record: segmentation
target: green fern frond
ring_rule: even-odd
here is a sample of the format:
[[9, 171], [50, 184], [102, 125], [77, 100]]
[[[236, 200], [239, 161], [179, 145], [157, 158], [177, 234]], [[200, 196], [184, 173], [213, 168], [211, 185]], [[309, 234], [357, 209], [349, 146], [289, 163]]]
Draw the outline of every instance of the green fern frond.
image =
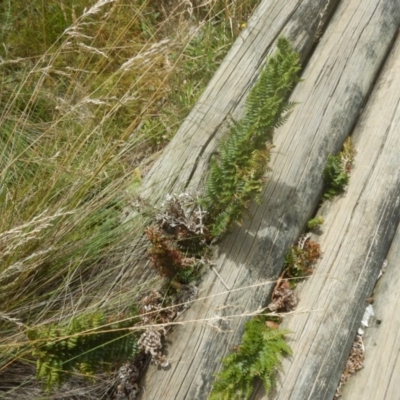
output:
[[344, 170], [341, 159], [340, 154], [336, 156], [329, 155], [327, 163], [325, 168], [323, 172], [323, 176], [326, 186], [323, 197], [327, 199], [332, 199], [336, 195], [343, 192], [348, 183], [349, 179], [349, 174]]
[[28, 330], [27, 335], [32, 343], [32, 354], [37, 360], [37, 377], [44, 381], [46, 389], [50, 391], [55, 387], [61, 385], [71, 374], [75, 370], [88, 377], [92, 376], [96, 371], [103, 370], [115, 360], [124, 360], [137, 352], [136, 339], [128, 329], [136, 322], [131, 320], [118, 322], [110, 325], [103, 313], [97, 312], [70, 319], [68, 326], [61, 326], [54, 324], [34, 329]]
[[211, 227], [211, 233], [215, 236], [219, 236], [225, 232], [233, 222], [240, 222], [246, 209], [251, 201], [261, 192], [264, 185], [263, 179], [268, 164], [271, 146], [274, 130], [286, 121], [295, 104], [287, 101], [288, 95], [298, 80], [299, 62], [299, 55], [293, 51], [289, 42], [283, 38], [279, 38], [277, 46], [277, 51], [266, 63], [257, 82], [247, 97], [244, 116], [240, 121], [231, 123], [226, 136], [226, 140], [222, 143], [218, 159], [212, 161], [209, 175], [206, 185], [206, 194], [202, 202], [208, 210]]
[[294, 247], [290, 247], [288, 251], [285, 256], [284, 267], [286, 269], [291, 269], [297, 264], [298, 260], [298, 249]]
[[311, 219], [307, 222], [307, 230], [310, 231], [320, 227], [324, 222], [324, 218], [322, 216], [318, 215], [317, 216]]
[[275, 383], [275, 379], [276, 371], [280, 365], [282, 357], [291, 355], [291, 350], [284, 337], [289, 332], [271, 328], [266, 325], [264, 317], [258, 317], [247, 322], [241, 344], [235, 352], [225, 357], [222, 362], [223, 366], [222, 370], [217, 374], [209, 400], [234, 399], [242, 400], [250, 398], [252, 393], [255, 379], [260, 378], [263, 382], [265, 388], [268, 393]]
[[342, 193], [347, 185], [350, 177], [350, 173], [356, 152], [352, 142], [351, 137], [346, 139], [343, 145], [343, 150], [335, 156], [329, 155], [323, 174], [323, 178], [325, 183], [325, 188], [323, 198], [327, 199], [331, 199], [336, 195]]

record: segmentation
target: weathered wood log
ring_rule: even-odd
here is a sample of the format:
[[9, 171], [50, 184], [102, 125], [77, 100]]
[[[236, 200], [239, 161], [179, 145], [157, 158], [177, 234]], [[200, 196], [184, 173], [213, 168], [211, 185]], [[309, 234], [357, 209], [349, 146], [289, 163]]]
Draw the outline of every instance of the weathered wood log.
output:
[[374, 291], [375, 300], [373, 305], [375, 316], [370, 322], [369, 327], [365, 329], [364, 340], [365, 353], [364, 368], [351, 378], [344, 387], [342, 399], [347, 400], [357, 399], [370, 400], [383, 400], [399, 398], [400, 359], [399, 355], [400, 343], [400, 269], [398, 264], [400, 256], [400, 229], [398, 228], [388, 254], [386, 272], [379, 281]]
[[[347, 357], [367, 304], [365, 300], [370, 296], [400, 220], [400, 170], [399, 166], [400, 140], [399, 130], [400, 122], [400, 40], [397, 40], [371, 96], [354, 131], [353, 139], [357, 154], [347, 193], [332, 204], [323, 205], [321, 214], [325, 219], [320, 243], [323, 251], [323, 257], [310, 278], [298, 287], [300, 301], [297, 307], [298, 314], [289, 315], [282, 325], [293, 332], [289, 339], [294, 355], [285, 360], [274, 399], [332, 399], [345, 365]], [[392, 350], [386, 338], [381, 337], [381, 363], [386, 364]], [[361, 386], [349, 399], [399, 398], [380, 396], [361, 395]], [[382, 381], [377, 377], [369, 376], [370, 384], [375, 386], [377, 395]], [[391, 293], [388, 298], [399, 304]], [[391, 333], [394, 338], [399, 334], [396, 330]], [[394, 264], [397, 276], [400, 280], [398, 269]], [[304, 310], [315, 310], [308, 313], [300, 313]], [[390, 328], [390, 316], [387, 320], [387, 327]], [[377, 367], [374, 357], [371, 362]], [[268, 398], [258, 395], [254, 398]]]
[[[284, 2], [276, 0], [263, 0], [248, 23], [248, 26], [234, 44], [211, 81], [195, 106], [161, 156], [143, 181], [141, 196], [145, 202], [155, 205], [163, 201], [167, 193], [181, 193], [185, 191], [195, 194], [202, 191], [204, 180], [207, 175], [211, 155], [215, 153], [231, 118], [238, 119], [243, 115], [245, 99], [252, 85], [257, 78], [267, 56], [275, 50], [277, 38], [282, 35], [289, 39], [295, 50], [299, 52], [302, 63], [305, 64], [337, 5], [340, 0], [289, 0]], [[120, 279], [130, 280], [136, 284], [145, 284], [157, 274], [151, 267], [144, 265], [143, 260], [138, 260], [138, 248], [143, 246], [142, 241], [125, 263], [126, 267], [121, 271]]]
[[[254, 310], [264, 304], [273, 284], [264, 283], [269, 279], [275, 279], [281, 270], [285, 252], [298, 236], [317, 205], [323, 184], [322, 173], [328, 154], [338, 150], [351, 131], [367, 98], [380, 67], [386, 56], [400, 23], [400, 3], [396, 0], [351, 0], [340, 4], [327, 31], [323, 36], [303, 74], [304, 81], [297, 86], [291, 100], [300, 102], [285, 125], [276, 132], [276, 148], [271, 161], [272, 172], [260, 206], [250, 210], [253, 216], [242, 228], [234, 230], [222, 244], [220, 256], [216, 260], [216, 269], [231, 291], [227, 291], [220, 279], [211, 272], [205, 277], [201, 285], [201, 296], [209, 297], [193, 304], [185, 316], [186, 321], [200, 320], [198, 323], [188, 322], [175, 328], [168, 338], [171, 367], [167, 372], [151, 367], [145, 377], [144, 399], [205, 399], [211, 387], [214, 373], [220, 365], [221, 358], [240, 342], [245, 317], [229, 319], [230, 315]], [[181, 157], [186, 161], [173, 170], [176, 175], [166, 178], [168, 188], [186, 186], [193, 178], [197, 185], [202, 179], [194, 178], [199, 168], [204, 169], [203, 155], [208, 151], [209, 142], [217, 140], [212, 130], [204, 132], [211, 140], [200, 135], [199, 142], [193, 137], [181, 139], [183, 144], [166, 152], [166, 157], [171, 157], [171, 163], [157, 165], [152, 174], [161, 181], [160, 168], [167, 172], [171, 165]], [[180, 154], [184, 147], [201, 149], [188, 172], [183, 171], [189, 153]], [[185, 128], [204, 126], [203, 116], [211, 114], [210, 109], [204, 109], [200, 116], [192, 115]], [[223, 112], [221, 102], [212, 111], [213, 118], [218, 118], [218, 113]], [[217, 91], [222, 90], [227, 81], [218, 82], [214, 80]], [[157, 187], [158, 180], [151, 178], [151, 184]], [[244, 290], [240, 288], [251, 285], [255, 286]], [[301, 19], [298, 26], [305, 25]], [[179, 181], [180, 185], [174, 186]]]
[[289, 0], [284, 2], [276, 0], [263, 0], [249, 21], [246, 29], [236, 41], [195, 106], [144, 181], [142, 196], [148, 198], [153, 204], [163, 198], [167, 193], [180, 192], [187, 189], [194, 193], [200, 188], [207, 171], [210, 157], [218, 149], [218, 145], [226, 129], [227, 122], [242, 117], [245, 98], [257, 78], [267, 56], [275, 50], [277, 38], [283, 35], [291, 42], [295, 51], [300, 53], [301, 63], [305, 63], [331, 15], [340, 0]]

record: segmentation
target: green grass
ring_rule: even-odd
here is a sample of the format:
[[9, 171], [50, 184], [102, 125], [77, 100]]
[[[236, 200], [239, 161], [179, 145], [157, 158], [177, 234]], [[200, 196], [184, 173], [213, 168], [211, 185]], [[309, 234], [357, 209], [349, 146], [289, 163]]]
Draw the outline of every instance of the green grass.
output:
[[[26, 3], [7, 0], [0, 4], [0, 122], [0, 249], [0, 381], [5, 383], [12, 376], [10, 387], [17, 391], [19, 398], [29, 398], [34, 376], [24, 375], [36, 361], [34, 347], [25, 333], [30, 330], [43, 330], [47, 326], [58, 326], [64, 330], [76, 318], [101, 310], [107, 320], [127, 311], [152, 283], [148, 282], [139, 286], [129, 278], [132, 265], [145, 256], [145, 250], [134, 245], [142, 235], [152, 212], [144, 208], [129, 221], [124, 220], [125, 212], [135, 200], [134, 188], [139, 186], [141, 176], [149, 167], [152, 155], [169, 141], [202, 92], [256, 4], [254, 0], [195, 2], [190, 6], [179, 1], [168, 4], [143, 0], [96, 1], [70, 0], [32, 0]], [[126, 257], [133, 251], [137, 252], [129, 264]]]

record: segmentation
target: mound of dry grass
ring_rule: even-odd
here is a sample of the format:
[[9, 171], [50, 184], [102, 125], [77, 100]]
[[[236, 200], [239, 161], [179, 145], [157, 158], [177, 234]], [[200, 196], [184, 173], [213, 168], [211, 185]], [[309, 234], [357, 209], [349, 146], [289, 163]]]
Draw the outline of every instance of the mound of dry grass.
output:
[[[169, 141], [198, 98], [256, 4], [256, 0], [165, 1], [133, 0], [73, 0], [33, 0], [28, 3], [5, 1], [0, 4], [0, 86], [0, 206], [1, 210], [0, 233], [0, 397], [34, 398], [44, 396], [41, 387], [35, 380], [35, 355], [26, 331], [53, 325], [68, 326], [76, 319], [99, 310], [112, 321], [127, 311], [153, 284], [152, 280], [136, 282], [127, 279], [129, 266], [145, 257], [145, 251], [136, 245], [153, 211], [144, 209], [131, 220], [122, 222], [124, 207], [135, 202], [135, 191], [157, 152]], [[98, 373], [84, 390], [82, 376], [75, 376], [52, 398], [109, 398], [110, 375]]]

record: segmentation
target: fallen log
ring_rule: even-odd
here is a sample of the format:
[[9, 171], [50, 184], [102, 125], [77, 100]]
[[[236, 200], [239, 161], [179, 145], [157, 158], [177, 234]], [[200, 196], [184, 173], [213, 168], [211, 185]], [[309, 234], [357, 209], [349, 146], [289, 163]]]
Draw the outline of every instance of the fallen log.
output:
[[[141, 197], [144, 204], [159, 205], [167, 194], [189, 192], [194, 195], [202, 191], [209, 167], [210, 158], [218, 149], [220, 141], [227, 129], [227, 124], [233, 119], [238, 120], [243, 114], [246, 97], [263, 66], [267, 55], [273, 53], [279, 36], [284, 36], [290, 41], [295, 51], [299, 52], [301, 63], [305, 65], [315, 45], [319, 40], [325, 27], [340, 0], [290, 0], [283, 2], [276, 0], [263, 0], [248, 23], [247, 27], [236, 41], [195, 106], [161, 156], [147, 175], [142, 184]], [[132, 281], [137, 285], [147, 285], [149, 280], [155, 278], [155, 272], [138, 257], [138, 253], [142, 253], [147, 244], [140, 241], [134, 247], [136, 251], [127, 256], [126, 267], [121, 271], [119, 279]], [[133, 216], [138, 213], [133, 211]]]
[[[400, 40], [397, 40], [353, 134], [353, 140], [357, 153], [347, 192], [342, 198], [323, 206], [320, 214], [324, 217], [323, 233], [319, 241], [323, 252], [323, 258], [318, 264], [314, 273], [305, 283], [298, 286], [299, 303], [295, 313], [287, 317], [282, 325], [293, 332], [289, 339], [294, 355], [285, 360], [274, 399], [332, 399], [345, 365], [352, 344], [366, 307], [366, 299], [370, 296], [400, 220], [400, 172], [398, 158], [400, 151], [400, 82], [397, 78], [400, 67]], [[398, 398], [398, 382], [385, 367], [393, 350], [393, 342], [398, 334], [397, 328], [391, 326], [391, 315], [399, 313], [395, 305], [399, 303], [393, 294], [398, 290], [394, 286], [391, 292], [384, 292], [382, 297], [392, 301], [386, 320], [387, 324], [380, 332], [380, 348], [374, 348], [370, 364], [370, 373], [364, 374], [363, 382], [347, 393], [348, 399]], [[390, 386], [391, 382], [393, 396], [388, 396], [384, 389], [380, 394], [381, 384]], [[400, 279], [398, 270], [391, 259], [394, 276]], [[261, 389], [254, 398], [268, 398], [261, 395]], [[396, 362], [397, 352], [392, 356], [392, 362]], [[380, 369], [381, 376], [372, 375]], [[398, 254], [394, 248], [392, 257]], [[399, 325], [400, 319], [394, 318]], [[388, 341], [389, 334], [393, 339]]]
[[226, 130], [227, 123], [232, 119], [239, 119], [243, 114], [244, 103], [248, 93], [258, 76], [267, 56], [275, 50], [278, 36], [285, 36], [291, 43], [295, 51], [299, 52], [302, 65], [306, 63], [326, 24], [340, 0], [290, 0], [286, 2], [263, 0], [252, 16], [246, 29], [236, 41], [197, 103], [159, 159], [146, 177], [143, 183], [142, 197], [147, 197], [153, 204], [163, 199], [166, 194], [188, 190], [194, 193], [202, 188], [204, 177], [207, 173], [210, 156], [217, 151], [218, 145]]
[[[399, 26], [400, 16], [398, 1], [389, 0], [374, 1], [353, 0], [341, 3], [308, 64], [303, 74], [304, 81], [297, 86], [291, 99], [300, 102], [286, 124], [276, 132], [275, 149], [271, 162], [272, 171], [260, 206], [251, 208], [252, 216], [242, 228], [234, 230], [222, 244], [215, 268], [218, 272], [218, 277], [211, 272], [206, 275], [200, 287], [202, 299], [196, 302], [187, 312], [181, 326], [177, 326], [168, 337], [168, 352], [171, 368], [165, 372], [151, 366], [144, 379], [145, 389], [143, 399], [206, 399], [210, 390], [214, 374], [220, 366], [221, 358], [240, 342], [247, 313], [264, 305], [273, 284], [265, 281], [276, 279], [282, 267], [285, 252], [299, 235], [317, 205], [322, 188], [322, 171], [329, 153], [337, 151], [351, 131], [366, 100]], [[223, 122], [223, 117], [218, 117], [226, 101], [197, 114], [192, 114], [182, 129], [193, 127], [205, 129], [198, 138], [179, 136], [166, 152], [151, 174], [148, 188], [159, 188], [160, 195], [170, 190], [198, 187], [204, 174], [208, 151], [215, 148], [219, 124], [213, 123], [211, 131], [204, 127], [204, 116]], [[214, 82], [217, 91], [230, 90], [225, 80]], [[277, 4], [282, 2], [268, 2], [271, 13]], [[190, 149], [197, 149], [196, 157], [190, 159]], [[268, 23], [273, 27], [275, 22], [281, 20], [275, 17]], [[188, 160], [192, 160], [192, 167], [186, 170]], [[305, 25], [304, 20], [297, 20], [298, 26]], [[164, 157], [170, 160], [163, 165]], [[172, 168], [172, 177], [167, 173]]]

